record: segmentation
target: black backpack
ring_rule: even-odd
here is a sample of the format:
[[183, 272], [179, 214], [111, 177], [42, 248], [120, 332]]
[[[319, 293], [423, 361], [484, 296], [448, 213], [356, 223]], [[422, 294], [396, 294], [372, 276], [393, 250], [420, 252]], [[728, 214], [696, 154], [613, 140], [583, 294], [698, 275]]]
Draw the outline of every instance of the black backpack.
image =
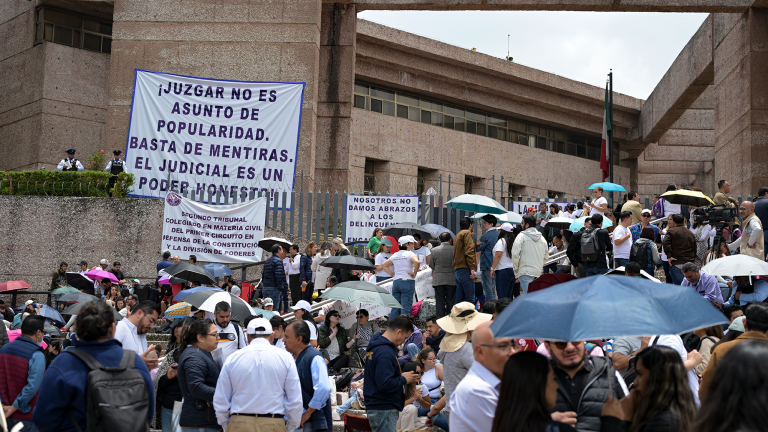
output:
[[601, 255], [598, 243], [598, 233], [601, 228], [589, 228], [583, 232], [580, 240], [581, 250], [581, 259], [585, 262], [596, 262]]
[[635, 242], [631, 247], [630, 256], [629, 260], [638, 264], [640, 268], [644, 270], [648, 267], [648, 247], [649, 243], [645, 242]]
[[[86, 389], [87, 401], [86, 410], [87, 432], [149, 432], [149, 426], [147, 419], [149, 412], [149, 399], [150, 395], [145, 382], [140, 372], [134, 368], [136, 353], [126, 349], [118, 367], [105, 367], [88, 353], [79, 349], [63, 351], [72, 354], [81, 360], [90, 370], [87, 377]], [[82, 432], [74, 416], [70, 410], [69, 415], [77, 431]]]

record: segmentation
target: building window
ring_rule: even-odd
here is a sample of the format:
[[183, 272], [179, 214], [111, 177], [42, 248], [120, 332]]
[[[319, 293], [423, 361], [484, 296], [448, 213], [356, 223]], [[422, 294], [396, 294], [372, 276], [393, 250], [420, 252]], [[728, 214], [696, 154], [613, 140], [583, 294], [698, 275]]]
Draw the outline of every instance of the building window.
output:
[[112, 33], [112, 23], [100, 20], [87, 16], [47, 7], [37, 8], [35, 44], [47, 41], [83, 49], [106, 53], [111, 53]]
[[466, 176], [468, 177], [465, 177], [464, 192], [466, 194], [472, 194], [474, 179], [471, 177]]
[[417, 195], [420, 196], [425, 192], [425, 171], [422, 169], [418, 169], [417, 174]]
[[[507, 119], [495, 114], [484, 114], [473, 108], [466, 109], [410, 94], [403, 94], [397, 91], [385, 89], [356, 81], [354, 85], [354, 107], [387, 115], [464, 132], [485, 136], [503, 141], [593, 160], [599, 160], [601, 138], [582, 135], [513, 119]], [[619, 153], [620, 144], [615, 142], [614, 152]], [[69, 37], [63, 34], [62, 39]]]
[[364, 194], [371, 195], [375, 194], [375, 162], [366, 160], [364, 170]]

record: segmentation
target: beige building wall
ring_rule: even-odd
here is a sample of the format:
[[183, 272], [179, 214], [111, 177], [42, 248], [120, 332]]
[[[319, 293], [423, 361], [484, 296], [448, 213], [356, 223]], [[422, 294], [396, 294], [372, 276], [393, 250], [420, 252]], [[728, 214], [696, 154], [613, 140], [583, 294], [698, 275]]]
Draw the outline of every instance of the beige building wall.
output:
[[[4, 41], [0, 47], [0, 116], [0, 150], [5, 155], [0, 163], [0, 170], [33, 170], [43, 167], [53, 170], [64, 155], [64, 149], [73, 148], [78, 150], [77, 158], [84, 161], [91, 155], [104, 148], [108, 81], [110, 55], [103, 54], [47, 42], [35, 45], [35, 1], [19, 0], [5, 0], [0, 8], [0, 37]], [[104, 11], [94, 11], [103, 17]], [[54, 5], [58, 2], [47, 2]]]

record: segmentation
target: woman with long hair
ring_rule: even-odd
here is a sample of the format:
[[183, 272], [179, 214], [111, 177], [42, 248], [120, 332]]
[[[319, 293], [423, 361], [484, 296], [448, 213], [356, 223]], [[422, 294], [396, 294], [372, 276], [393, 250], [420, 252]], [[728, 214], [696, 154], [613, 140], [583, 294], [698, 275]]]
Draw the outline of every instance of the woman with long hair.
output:
[[[426, 386], [431, 404], [434, 404], [440, 400], [441, 396], [441, 385], [444, 379], [443, 374], [443, 369], [442, 365], [438, 364], [436, 354], [431, 347], [424, 347], [418, 354], [414, 360], [420, 365], [423, 374], [421, 383]], [[428, 415], [429, 409], [419, 408], [419, 416], [422, 417]]]
[[317, 244], [313, 242], [309, 242], [305, 248], [303, 253], [300, 258], [300, 263], [299, 267], [300, 269], [301, 299], [310, 302], [312, 299], [312, 295], [314, 292], [314, 288], [315, 272], [312, 270], [313, 258], [317, 252]]
[[320, 349], [325, 351], [328, 355], [328, 365], [331, 371], [334, 375], [343, 368], [347, 367], [350, 357], [347, 353], [349, 352], [349, 348], [354, 344], [354, 340], [350, 340], [347, 331], [344, 327], [339, 325], [340, 315], [337, 310], [330, 310], [325, 316], [324, 324], [318, 328], [318, 344]]
[[709, 361], [714, 345], [722, 339], [724, 335], [721, 324], [713, 326], [696, 330], [692, 333], [700, 338], [700, 343], [697, 349], [702, 356], [702, 360], [699, 364], [695, 366], [696, 373], [699, 375], [703, 374]]
[[371, 260], [373, 259], [375, 254], [377, 254], [379, 250], [379, 246], [381, 243], [383, 236], [383, 229], [376, 227], [378, 228], [374, 228], [372, 235], [366, 247], [366, 257]]
[[[634, 388], [629, 396], [620, 401], [610, 400], [603, 409], [603, 416], [613, 417], [612, 421], [621, 420], [631, 422], [627, 432], [688, 432], [696, 414], [696, 405], [689, 384], [687, 372], [679, 354], [674, 349], [664, 346], [653, 346], [640, 351], [634, 359], [637, 376], [634, 382]], [[615, 414], [606, 413], [612, 408], [621, 407], [619, 419]]]
[[[334, 256], [347, 256], [352, 254], [339, 236], [333, 239], [332, 245], [333, 243]], [[333, 269], [332, 274], [337, 277], [337, 282], [345, 282], [351, 280], [351, 270]]]
[[153, 381], [155, 388], [156, 406], [161, 408], [155, 410], [155, 424], [161, 428], [163, 432], [173, 432], [178, 425], [178, 417], [175, 423], [173, 418], [174, 404], [180, 405], [183, 397], [177, 377], [178, 373], [178, 364], [181, 350], [183, 329], [195, 321], [195, 318], [189, 317], [175, 319], [171, 325], [171, 332], [172, 336], [167, 347], [167, 353], [160, 365]]
[[690, 431], [703, 432], [756, 432], [765, 430], [765, 414], [768, 403], [768, 371], [765, 360], [768, 356], [768, 342], [757, 340], [747, 340], [733, 347], [716, 366], [717, 370], [708, 386], [706, 396], [702, 401], [702, 406]]
[[376, 283], [381, 282], [394, 276], [394, 271], [389, 267], [381, 266], [385, 261], [390, 258], [392, 254], [390, 253], [391, 243], [390, 239], [385, 239], [380, 242], [378, 250], [376, 253], [374, 261], [376, 268]]
[[334, 255], [333, 254], [333, 244], [330, 242], [323, 242], [320, 246], [318, 251], [314, 257], [312, 262], [311, 269], [315, 274], [314, 288], [318, 290], [324, 290], [326, 287], [327, 280], [331, 275], [333, 269], [329, 267], [321, 266], [322, 262]]
[[106, 294], [104, 298], [105, 300], [109, 300], [113, 306], [113, 308], [115, 304], [118, 299], [122, 299], [119, 293], [117, 285], [113, 285], [110, 289], [110, 291]]
[[[396, 426], [397, 430], [408, 431], [424, 429], [425, 424], [425, 418], [418, 415], [419, 409], [428, 409], [431, 405], [427, 390], [421, 382], [417, 381], [405, 385], [404, 390], [406, 401], [403, 409], [400, 413]], [[402, 368], [402, 372], [414, 372], [421, 376], [422, 371], [420, 366], [414, 362], [408, 362]]]
[[510, 223], [503, 223], [499, 231], [500, 235], [493, 249], [494, 255], [494, 259], [491, 266], [491, 277], [496, 279], [496, 287], [498, 298], [513, 298], [513, 290], [516, 278], [514, 273], [511, 252], [517, 232]]
[[183, 398], [183, 402], [180, 421], [181, 428], [193, 428], [202, 432], [209, 432], [218, 431], [222, 429], [217, 422], [213, 403], [213, 399], [220, 371], [210, 352], [218, 347], [218, 333], [216, 327], [211, 320], [206, 318], [195, 320], [182, 331], [181, 352], [178, 364], [178, 380]]

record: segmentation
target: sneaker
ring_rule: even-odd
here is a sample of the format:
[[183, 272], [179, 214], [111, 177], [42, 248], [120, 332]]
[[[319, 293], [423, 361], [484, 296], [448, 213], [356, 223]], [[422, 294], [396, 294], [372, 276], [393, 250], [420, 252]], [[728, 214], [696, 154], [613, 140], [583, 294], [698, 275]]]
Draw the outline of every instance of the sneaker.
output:
[[341, 421], [341, 417], [339, 412], [333, 409], [332, 416], [333, 421]]

